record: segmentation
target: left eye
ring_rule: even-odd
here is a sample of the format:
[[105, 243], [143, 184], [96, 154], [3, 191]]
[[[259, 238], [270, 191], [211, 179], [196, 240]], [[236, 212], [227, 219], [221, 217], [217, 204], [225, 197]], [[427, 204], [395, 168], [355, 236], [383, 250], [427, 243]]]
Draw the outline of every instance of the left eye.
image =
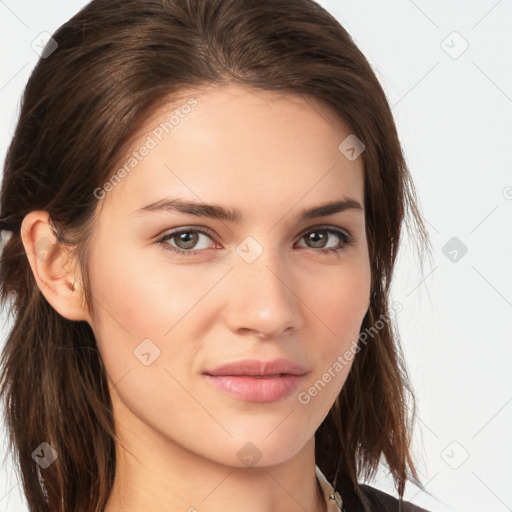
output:
[[347, 232], [338, 229], [328, 228], [316, 228], [303, 234], [301, 238], [309, 237], [309, 240], [316, 244], [319, 240], [321, 244], [324, 243], [331, 234], [335, 236], [341, 241], [333, 247], [325, 247], [323, 246], [319, 248], [319, 252], [338, 252], [343, 250], [354, 242], [353, 237]]
[[[186, 256], [191, 256], [196, 255], [208, 248], [208, 246], [198, 249], [192, 249], [199, 241], [201, 235], [212, 240], [214, 234], [208, 229], [189, 228], [191, 229], [181, 229], [167, 234], [157, 241], [164, 250], [170, 250], [179, 255]], [[302, 234], [300, 240], [309, 236], [309, 240], [315, 244], [320, 243], [320, 246], [312, 247], [308, 247], [318, 252], [325, 253], [332, 252], [337, 253], [343, 250], [348, 246], [354, 243], [354, 239], [348, 232], [338, 229], [320, 227], [312, 229]], [[324, 245], [327, 239], [333, 235], [339, 239], [338, 245], [329, 247]], [[174, 239], [179, 246], [176, 247], [166, 242]]]

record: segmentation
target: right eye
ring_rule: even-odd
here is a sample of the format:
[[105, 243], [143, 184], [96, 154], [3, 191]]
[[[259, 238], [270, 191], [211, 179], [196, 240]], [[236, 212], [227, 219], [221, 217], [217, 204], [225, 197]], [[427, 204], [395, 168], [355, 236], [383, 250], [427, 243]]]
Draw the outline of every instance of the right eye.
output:
[[[199, 250], [192, 250], [192, 247], [196, 245], [202, 235], [211, 239], [213, 235], [212, 231], [206, 228], [181, 228], [171, 232], [160, 238], [157, 242], [164, 250], [169, 250], [182, 256], [192, 256], [197, 255], [207, 248], [203, 248]], [[171, 245], [166, 241], [176, 239], [176, 242], [185, 246], [181, 248]]]

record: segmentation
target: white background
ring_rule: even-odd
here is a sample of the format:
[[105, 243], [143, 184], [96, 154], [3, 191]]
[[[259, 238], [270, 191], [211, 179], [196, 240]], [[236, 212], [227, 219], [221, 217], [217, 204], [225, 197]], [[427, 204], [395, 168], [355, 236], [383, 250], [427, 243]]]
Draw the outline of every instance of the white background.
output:
[[[398, 325], [417, 400], [418, 416], [414, 433], [414, 447], [421, 478], [430, 494], [423, 493], [408, 483], [404, 498], [433, 511], [502, 512], [512, 509], [512, 330], [509, 320], [512, 316], [512, 114], [512, 0], [450, 1], [399, 0], [394, 2], [342, 0], [326, 0], [319, 2], [337, 17], [369, 60], [389, 97], [408, 164], [416, 185], [422, 210], [433, 244], [433, 257], [422, 273], [416, 253], [405, 243], [397, 268], [392, 297], [405, 306], [398, 316]], [[18, 1], [0, 0], [0, 108], [0, 151], [3, 158], [16, 123], [21, 92], [38, 57], [30, 44], [43, 31], [52, 33], [87, 2], [76, 0]], [[27, 511], [10, 457], [0, 473], [0, 510], [18, 512]], [[392, 482], [383, 467], [373, 485], [394, 494]], [[451, 245], [445, 246], [455, 236], [457, 259]], [[461, 244], [468, 248], [461, 258]]]

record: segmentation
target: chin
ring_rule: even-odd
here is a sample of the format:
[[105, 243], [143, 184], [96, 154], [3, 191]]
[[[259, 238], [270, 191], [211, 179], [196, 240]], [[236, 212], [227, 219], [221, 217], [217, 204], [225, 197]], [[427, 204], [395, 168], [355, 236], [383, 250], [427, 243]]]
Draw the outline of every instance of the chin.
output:
[[[285, 462], [295, 456], [304, 446], [312, 435], [307, 437], [304, 432], [300, 427], [289, 428], [276, 427], [276, 422], [271, 429], [253, 428], [254, 434], [247, 432], [244, 434], [235, 435], [228, 443], [219, 455], [223, 463], [227, 465], [241, 468], [246, 467], [261, 467], [278, 465]], [[301, 436], [297, 438], [297, 432], [302, 432]]]

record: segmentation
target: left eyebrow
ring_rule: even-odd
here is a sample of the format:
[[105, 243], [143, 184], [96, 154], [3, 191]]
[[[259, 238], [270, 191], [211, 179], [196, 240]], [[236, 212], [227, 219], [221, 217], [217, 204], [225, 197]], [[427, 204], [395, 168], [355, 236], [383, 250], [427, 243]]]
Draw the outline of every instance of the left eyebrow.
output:
[[[152, 212], [167, 211], [173, 213], [179, 213], [188, 214], [200, 217], [206, 217], [224, 220], [238, 224], [243, 221], [243, 216], [239, 209], [228, 209], [219, 205], [209, 204], [176, 198], [166, 198], [161, 200], [151, 203], [132, 212], [132, 214], [141, 215]], [[364, 209], [358, 201], [352, 198], [344, 198], [341, 200], [333, 201], [307, 209], [302, 211], [299, 217], [299, 221], [302, 221], [325, 216], [349, 210], [353, 210], [364, 212]]]

